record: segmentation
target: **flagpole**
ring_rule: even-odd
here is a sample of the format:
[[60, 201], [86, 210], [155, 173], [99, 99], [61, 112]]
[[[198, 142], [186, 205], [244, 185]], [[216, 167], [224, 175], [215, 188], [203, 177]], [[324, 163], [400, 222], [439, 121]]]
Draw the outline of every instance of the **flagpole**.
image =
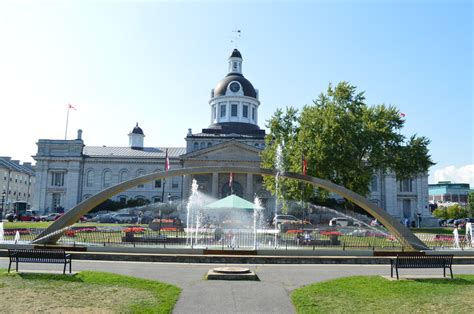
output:
[[70, 105], [68, 105], [67, 114], [66, 124], [65, 131], [65, 140], [67, 140], [67, 136], [68, 124], [69, 113], [70, 109]]

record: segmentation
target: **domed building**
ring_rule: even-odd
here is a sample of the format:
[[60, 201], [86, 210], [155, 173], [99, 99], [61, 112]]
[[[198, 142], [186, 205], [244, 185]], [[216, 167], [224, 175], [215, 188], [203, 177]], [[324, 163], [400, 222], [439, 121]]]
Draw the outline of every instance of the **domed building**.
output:
[[[36, 167], [36, 183], [34, 189], [33, 209], [43, 211], [55, 211], [59, 206], [67, 210], [81, 201], [108, 187], [130, 179], [164, 169], [166, 154], [170, 161], [171, 168], [207, 166], [247, 166], [258, 167], [260, 163], [260, 153], [264, 147], [265, 131], [259, 128], [259, 90], [242, 74], [243, 57], [239, 50], [234, 49], [228, 58], [228, 73], [212, 88], [209, 103], [209, 123], [207, 127], [195, 133], [189, 128], [185, 138], [185, 147], [158, 147], [145, 145], [145, 132], [137, 122], [128, 135], [128, 146], [121, 147], [97, 146], [86, 146], [79, 130], [76, 140], [60, 140], [42, 139], [38, 140], [38, 151], [34, 158], [37, 162]], [[263, 186], [261, 176], [250, 174], [233, 174], [232, 192], [229, 186], [230, 173], [214, 173], [191, 176], [175, 177], [162, 182], [158, 180], [141, 185], [116, 195], [113, 200], [123, 202], [133, 199], [144, 199], [154, 202], [185, 199], [189, 196], [192, 179], [196, 179], [202, 192], [216, 198], [221, 198], [233, 193], [251, 201], [258, 195], [268, 210], [272, 211], [272, 197]], [[373, 175], [368, 198], [372, 201], [400, 220], [422, 216], [425, 223], [431, 215], [428, 206], [428, 181], [426, 173], [411, 179], [399, 180], [394, 174], [378, 172]]]
[[[210, 115], [210, 125], [197, 133], [193, 133], [189, 129], [186, 138], [186, 154], [181, 157], [184, 167], [211, 166], [253, 166], [258, 167], [260, 163], [259, 153], [264, 147], [265, 131], [258, 126], [258, 111], [260, 104], [258, 97], [258, 91], [248, 79], [243, 76], [242, 69], [243, 59], [241, 53], [235, 48], [228, 59], [228, 74], [216, 84], [215, 88], [211, 90], [211, 97], [209, 101]], [[252, 201], [256, 193], [265, 200], [270, 197], [262, 185], [262, 177], [249, 174], [235, 174], [233, 178], [232, 193]], [[216, 198], [225, 197], [231, 193], [229, 185], [229, 174], [211, 173], [213, 174], [194, 176], [199, 183], [200, 188], [205, 192]], [[189, 186], [191, 178], [184, 177], [184, 186]], [[184, 190], [184, 195], [186, 198], [188, 189]]]

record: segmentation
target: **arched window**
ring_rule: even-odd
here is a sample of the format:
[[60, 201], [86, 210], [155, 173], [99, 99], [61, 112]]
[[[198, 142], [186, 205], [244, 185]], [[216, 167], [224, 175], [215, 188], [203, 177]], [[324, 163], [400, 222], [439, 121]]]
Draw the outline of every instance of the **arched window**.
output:
[[[142, 176], [146, 174], [145, 170], [141, 169], [139, 169], [136, 173], [136, 177], [138, 177]], [[144, 186], [144, 184], [140, 184], [136, 187], [141, 188], [145, 187]]]
[[200, 147], [202, 149], [206, 147], [206, 143], [205, 142], [201, 142]]
[[198, 142], [194, 142], [193, 145], [193, 150], [198, 150], [199, 148], [199, 143]]
[[378, 191], [378, 178], [375, 174], [373, 177], [372, 175], [371, 186], [371, 191], [374, 192]]
[[211, 147], [212, 145], [211, 141], [210, 143], [209, 141], [207, 144], [207, 147]]
[[127, 202], [127, 196], [123, 195], [121, 195], [117, 197], [119, 203], [120, 202], [122, 204], [126, 204]]
[[107, 169], [103, 173], [103, 188], [111, 186], [112, 179], [112, 175], [111, 171]]
[[122, 169], [120, 172], [120, 182], [122, 182], [127, 181], [128, 177], [128, 170], [126, 169]]
[[83, 200], [85, 200], [91, 197], [93, 195], [89, 194], [87, 194], [83, 196]]
[[92, 170], [88, 170], [86, 174], [86, 186], [88, 187], [92, 187], [94, 183], [94, 171]]

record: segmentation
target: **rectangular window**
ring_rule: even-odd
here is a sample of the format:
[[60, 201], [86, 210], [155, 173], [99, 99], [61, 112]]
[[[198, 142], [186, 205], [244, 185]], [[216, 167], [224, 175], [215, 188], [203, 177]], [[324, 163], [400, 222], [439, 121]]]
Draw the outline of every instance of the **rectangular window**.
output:
[[399, 181], [399, 191], [402, 192], [412, 192], [412, 179], [405, 179], [401, 181]]
[[161, 188], [162, 185], [161, 180], [155, 180], [155, 188]]
[[237, 117], [238, 113], [238, 105], [236, 104], [232, 104], [231, 107], [231, 116], [233, 117]]
[[220, 117], [222, 118], [226, 117], [226, 105], [224, 104], [225, 105], [220, 105]]
[[242, 115], [244, 118], [248, 118], [248, 105], [243, 105], [242, 110]]
[[175, 189], [179, 188], [179, 179], [181, 178], [177, 177], [172, 177], [172, 189]]
[[52, 186], [64, 186], [64, 172], [52, 172], [51, 183]]
[[122, 204], [126, 204], [127, 200], [125, 196], [120, 196], [119, 199], [119, 203]]
[[255, 121], [255, 107], [252, 107], [252, 120]]
[[216, 120], [215, 119], [217, 118], [216, 113], [217, 115], [216, 111], [216, 107], [215, 104], [212, 108], [212, 119]]

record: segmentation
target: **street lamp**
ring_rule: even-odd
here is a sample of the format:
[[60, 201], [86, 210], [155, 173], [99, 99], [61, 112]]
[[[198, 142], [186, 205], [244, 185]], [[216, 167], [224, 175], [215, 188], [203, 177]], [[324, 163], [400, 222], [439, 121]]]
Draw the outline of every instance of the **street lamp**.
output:
[[6, 193], [4, 190], [2, 193], [1, 205], [0, 218], [0, 222], [3, 221], [3, 214], [4, 208], [4, 204]]

